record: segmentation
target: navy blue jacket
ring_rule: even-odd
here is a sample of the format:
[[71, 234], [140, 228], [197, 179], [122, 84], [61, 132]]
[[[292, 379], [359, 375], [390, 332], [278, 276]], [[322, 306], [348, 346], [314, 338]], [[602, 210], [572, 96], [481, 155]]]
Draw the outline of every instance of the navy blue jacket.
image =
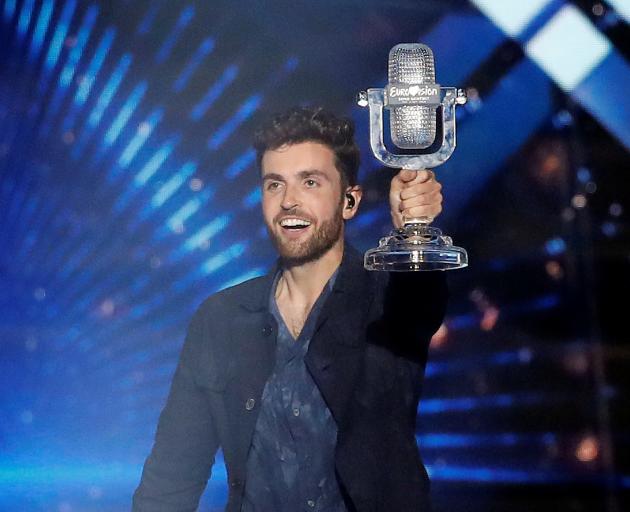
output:
[[[421, 512], [430, 510], [428, 478], [416, 444], [415, 433], [417, 409], [430, 338], [443, 320], [447, 294], [443, 272], [369, 272], [363, 269], [362, 255], [347, 245], [333, 292], [324, 305], [306, 357], [307, 367], [336, 421], [338, 429], [335, 463], [340, 486], [349, 511], [366, 512]], [[228, 475], [229, 497], [226, 512], [240, 512], [247, 456], [258, 413], [263, 389], [274, 365], [276, 324], [268, 309], [268, 298], [275, 270], [268, 274], [214, 294], [203, 303], [193, 317], [180, 357], [166, 405], [161, 413], [153, 449], [145, 464], [140, 484], [133, 495], [134, 512], [195, 511], [209, 477], [217, 448], [222, 447]]]

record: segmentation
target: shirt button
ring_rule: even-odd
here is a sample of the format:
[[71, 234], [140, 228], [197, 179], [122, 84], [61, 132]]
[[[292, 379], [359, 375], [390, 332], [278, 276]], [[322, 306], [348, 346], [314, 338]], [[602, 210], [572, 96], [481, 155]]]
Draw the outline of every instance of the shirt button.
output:
[[299, 408], [293, 408], [293, 414], [296, 418], [297, 417], [300, 415], [300, 411]]
[[315, 501], [311, 500], [308, 500], [307, 503], [308, 506], [312, 508], [316, 507], [315, 506]]
[[255, 404], [255, 400], [254, 398], [250, 398], [246, 400], [245, 406], [246, 410], [250, 411], [251, 410], [254, 408]]
[[265, 325], [262, 330], [262, 334], [265, 336], [269, 336], [272, 332], [272, 327], [269, 325]]

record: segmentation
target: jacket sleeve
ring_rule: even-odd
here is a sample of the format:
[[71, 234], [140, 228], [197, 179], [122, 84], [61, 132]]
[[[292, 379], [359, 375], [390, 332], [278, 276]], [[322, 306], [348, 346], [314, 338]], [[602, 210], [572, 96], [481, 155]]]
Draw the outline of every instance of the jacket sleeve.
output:
[[384, 293], [383, 312], [384, 327], [389, 334], [388, 338], [394, 340], [395, 346], [391, 347], [401, 355], [415, 359], [420, 356], [424, 360], [430, 339], [440, 326], [445, 316], [448, 297], [448, 292], [445, 272], [437, 271], [428, 272], [390, 272]]
[[203, 340], [200, 318], [198, 314], [191, 323], [172, 382], [167, 402], [161, 413], [152, 450], [144, 465], [140, 483], [134, 494], [132, 511], [137, 512], [176, 512], [195, 511], [209, 478], [217, 449], [219, 444], [208, 401], [194, 380], [194, 369]]

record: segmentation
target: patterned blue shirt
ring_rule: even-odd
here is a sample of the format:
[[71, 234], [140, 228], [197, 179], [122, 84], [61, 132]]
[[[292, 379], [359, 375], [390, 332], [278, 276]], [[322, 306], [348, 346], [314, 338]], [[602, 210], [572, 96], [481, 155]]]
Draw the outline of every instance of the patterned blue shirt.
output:
[[247, 472], [242, 512], [347, 512], [335, 475], [334, 456], [337, 434], [337, 426], [306, 366], [304, 359], [322, 307], [330, 293], [337, 275], [336, 270], [315, 303], [297, 339], [293, 338], [278, 309], [275, 298], [275, 291], [281, 272], [276, 275], [269, 299], [269, 308], [278, 324], [275, 367], [263, 391], [261, 408], [253, 436], [247, 462]]

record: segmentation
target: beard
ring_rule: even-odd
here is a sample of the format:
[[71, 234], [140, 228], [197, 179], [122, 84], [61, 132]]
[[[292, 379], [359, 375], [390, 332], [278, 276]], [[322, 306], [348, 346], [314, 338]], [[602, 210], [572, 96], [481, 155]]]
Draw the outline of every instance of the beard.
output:
[[[271, 239], [279, 254], [281, 261], [286, 268], [298, 266], [318, 260], [332, 248], [342, 236], [343, 232], [343, 219], [342, 215], [343, 201], [340, 202], [332, 218], [325, 221], [305, 240], [288, 240], [284, 239], [273, 230], [271, 226], [267, 225], [267, 229]], [[285, 214], [293, 214], [304, 217], [297, 212], [286, 212]]]

